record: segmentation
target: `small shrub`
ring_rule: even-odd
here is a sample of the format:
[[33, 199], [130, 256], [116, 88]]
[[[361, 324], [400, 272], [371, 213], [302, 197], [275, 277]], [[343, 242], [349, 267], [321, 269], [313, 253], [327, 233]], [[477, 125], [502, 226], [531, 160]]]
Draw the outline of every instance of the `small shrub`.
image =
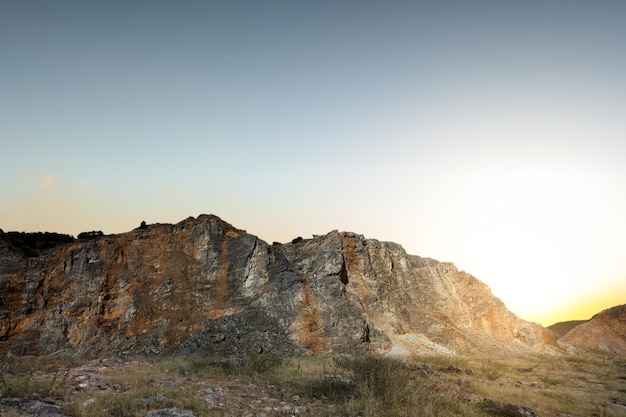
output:
[[[66, 357], [57, 357], [52, 360], [41, 357], [35, 357], [24, 360], [17, 358], [3, 357], [0, 366], [0, 397], [16, 397], [28, 399], [51, 397], [59, 398], [64, 396], [67, 390], [67, 378], [69, 374], [69, 366], [70, 362], [66, 362]], [[47, 374], [45, 377], [35, 375], [35, 370]]]
[[182, 376], [193, 377], [201, 377], [203, 378], [223, 376], [229, 374], [234, 365], [233, 361], [223, 358], [204, 356], [182, 356], [175, 355], [171, 356], [164, 356], [159, 359], [156, 364], [157, 368], [166, 373], [174, 373]]
[[277, 355], [273, 355], [265, 353], [261, 354], [252, 353], [245, 356], [240, 365], [239, 366], [239, 370], [244, 374], [263, 374], [274, 370], [284, 363], [284, 359]]
[[114, 417], [131, 417], [135, 416], [137, 411], [141, 408], [141, 400], [137, 398], [133, 395], [123, 395], [119, 396], [115, 396], [111, 397], [112, 402], [106, 410], [109, 416]]
[[126, 417], [135, 416], [145, 408], [140, 398], [133, 394], [126, 394], [122, 395], [100, 396], [92, 398], [89, 402], [82, 399], [77, 399], [63, 408], [63, 412], [74, 417]]
[[311, 382], [308, 388], [308, 394], [313, 398], [321, 398], [333, 401], [337, 401], [346, 400], [353, 397], [355, 393], [355, 384], [348, 380], [336, 377], [335, 375], [325, 375]]
[[86, 232], [82, 232], [78, 234], [77, 238], [80, 240], [86, 240], [93, 239], [104, 236], [104, 233], [101, 231], [90, 231]]
[[337, 359], [337, 366], [349, 372], [352, 380], [356, 387], [356, 399], [363, 411], [366, 415], [393, 416], [411, 415], [412, 411], [427, 401], [432, 387], [421, 377], [419, 372], [415, 372], [405, 363], [399, 360], [380, 357], [367, 357], [355, 359], [347, 358]]
[[157, 367], [166, 372], [174, 372], [180, 375], [192, 377], [210, 377], [230, 375], [252, 376], [269, 373], [279, 368], [286, 363], [286, 359], [280, 356], [264, 353], [260, 354], [249, 352], [237, 358], [214, 357], [206, 356], [169, 356], [161, 358], [157, 363]]
[[61, 387], [49, 381], [43, 380], [38, 380], [30, 378], [14, 377], [5, 377], [2, 381], [2, 385], [0, 389], [0, 397], [15, 397], [27, 399], [35, 399], [49, 397], [57, 397], [62, 395]]

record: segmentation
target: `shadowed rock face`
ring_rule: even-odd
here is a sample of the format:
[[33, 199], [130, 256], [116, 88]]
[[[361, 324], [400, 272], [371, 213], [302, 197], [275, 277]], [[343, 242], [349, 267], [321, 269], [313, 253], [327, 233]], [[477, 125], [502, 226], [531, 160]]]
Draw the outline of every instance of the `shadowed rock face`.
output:
[[38, 258], [28, 258], [0, 237], [0, 350], [22, 355], [51, 353], [59, 351], [97, 354], [123, 351], [156, 353], [168, 350], [224, 354], [255, 352], [290, 353], [368, 352], [399, 354], [430, 352], [460, 353], [496, 349], [543, 349], [557, 344], [553, 333], [517, 317], [492, 295], [486, 285], [448, 263], [407, 255], [400, 245], [368, 239], [356, 234], [333, 231], [326, 235], [272, 246], [214, 216], [203, 215], [174, 224], [155, 224], [126, 233], [67, 243], [44, 252]]
[[597, 314], [590, 320], [575, 327], [565, 335], [559, 339], [559, 342], [584, 348], [622, 354], [626, 353], [626, 304], [607, 309]]

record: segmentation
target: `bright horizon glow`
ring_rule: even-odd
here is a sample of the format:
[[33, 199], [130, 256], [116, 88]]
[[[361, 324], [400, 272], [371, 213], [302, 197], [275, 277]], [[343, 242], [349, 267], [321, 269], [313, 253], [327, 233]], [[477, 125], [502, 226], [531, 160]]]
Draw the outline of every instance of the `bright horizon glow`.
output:
[[271, 243], [338, 229], [400, 244], [411, 254], [449, 262], [482, 280], [519, 317], [546, 325], [565, 320], [584, 319], [606, 308], [626, 302], [626, 55], [618, 53], [626, 42], [626, 3], [558, 1], [548, 3], [458, 2], [393, 2], [379, 5], [360, 2], [316, 2], [308, 4], [281, 2], [113, 2], [101, 3], [56, 2], [33, 8], [21, 2], [6, 2], [0, 15], [2, 66], [0, 78], [0, 226], [5, 231], [52, 231], [73, 235], [95, 229], [108, 234], [127, 232], [141, 223], [173, 223], [208, 212]]

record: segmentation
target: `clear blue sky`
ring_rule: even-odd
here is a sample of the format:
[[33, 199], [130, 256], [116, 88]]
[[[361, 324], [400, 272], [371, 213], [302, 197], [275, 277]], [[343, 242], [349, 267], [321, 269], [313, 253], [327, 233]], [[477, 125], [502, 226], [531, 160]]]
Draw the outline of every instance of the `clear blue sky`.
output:
[[585, 318], [600, 309], [626, 301], [626, 1], [344, 1], [2, 1], [0, 9], [0, 228], [6, 230], [51, 231], [73, 234], [93, 229], [116, 234], [136, 227], [141, 222], [172, 222], [210, 212], [268, 241], [284, 241], [340, 229], [401, 243], [409, 253], [450, 261], [484, 281], [517, 315], [547, 324], [556, 319]]

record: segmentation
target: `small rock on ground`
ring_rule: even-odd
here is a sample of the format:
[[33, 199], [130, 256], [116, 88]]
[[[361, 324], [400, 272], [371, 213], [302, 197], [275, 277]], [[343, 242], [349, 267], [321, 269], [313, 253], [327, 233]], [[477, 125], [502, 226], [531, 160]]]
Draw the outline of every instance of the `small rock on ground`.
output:
[[55, 417], [68, 417], [61, 413], [59, 406], [35, 400], [28, 400], [20, 398], [4, 398], [0, 400], [0, 405], [4, 407], [16, 409], [23, 413], [36, 416]]
[[527, 407], [513, 404], [499, 402], [497, 401], [485, 399], [484, 401], [484, 405], [488, 412], [504, 417], [539, 417], [533, 410]]
[[163, 409], [151, 410], [146, 413], [144, 417], [196, 417], [191, 411], [182, 412], [177, 408], [166, 408], [168, 409]]

